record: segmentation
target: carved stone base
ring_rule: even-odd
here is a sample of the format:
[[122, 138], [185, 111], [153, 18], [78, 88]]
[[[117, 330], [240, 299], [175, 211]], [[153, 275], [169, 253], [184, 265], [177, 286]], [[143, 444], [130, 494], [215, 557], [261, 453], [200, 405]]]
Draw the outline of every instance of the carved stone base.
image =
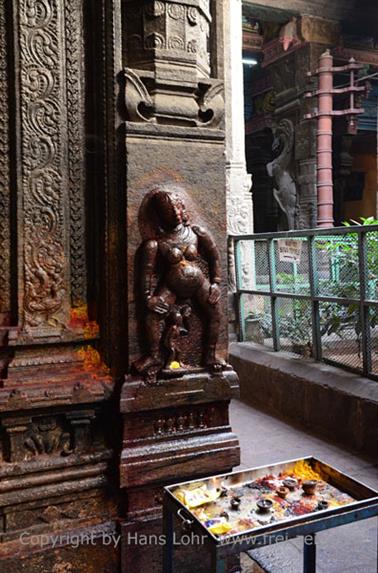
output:
[[[122, 570], [129, 573], [151, 569], [151, 562], [159, 564], [162, 546], [149, 547], [148, 566], [142, 544], [142, 536], [159, 534], [161, 527], [161, 508], [163, 485], [227, 471], [240, 463], [239, 441], [230, 428], [228, 410], [230, 399], [238, 395], [239, 386], [236, 374], [229, 365], [222, 374], [212, 375], [205, 371], [189, 374], [179, 378], [161, 381], [158, 386], [147, 386], [140, 380], [130, 377], [126, 378], [121, 395], [121, 411], [123, 418], [123, 446], [120, 470], [120, 484], [127, 496], [127, 519], [122, 525]], [[193, 563], [186, 554], [181, 563]], [[178, 571], [187, 571], [178, 567]]]
[[[238, 379], [236, 373], [230, 367], [221, 374], [215, 376], [205, 372], [186, 375], [180, 378], [162, 381], [158, 386], [147, 386], [140, 380], [127, 379], [122, 389], [121, 402], [121, 410], [123, 417], [123, 447], [121, 461], [121, 488], [131, 488], [164, 484], [231, 468], [239, 463], [239, 449], [237, 437], [233, 434], [229, 425], [228, 409], [229, 401], [238, 394]], [[156, 508], [158, 504], [143, 493], [144, 507], [139, 506], [136, 496], [130, 490], [128, 514]]]
[[[55, 364], [31, 365], [18, 363], [16, 378], [0, 381], [0, 570], [7, 573], [23, 571], [26, 563], [29, 570], [53, 571], [56, 563], [62, 564], [61, 569], [76, 573], [92, 570], [88, 562], [112, 573], [118, 570], [116, 550], [112, 550], [112, 555], [102, 546], [103, 532], [109, 531], [109, 523], [114, 533], [118, 502], [117, 496], [114, 492], [114, 439], [115, 425], [110, 426], [107, 421], [113, 418], [116, 406], [112, 399], [113, 381], [101, 371], [86, 372], [78, 365]], [[78, 543], [75, 551], [69, 538]]]

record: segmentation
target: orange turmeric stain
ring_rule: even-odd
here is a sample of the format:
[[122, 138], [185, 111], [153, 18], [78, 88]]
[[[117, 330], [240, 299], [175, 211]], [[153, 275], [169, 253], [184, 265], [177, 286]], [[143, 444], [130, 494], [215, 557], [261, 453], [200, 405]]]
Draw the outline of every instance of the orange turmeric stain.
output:
[[104, 364], [98, 351], [91, 346], [87, 346], [81, 348], [77, 351], [78, 355], [82, 361], [84, 370], [90, 372], [97, 371], [101, 370], [103, 374], [109, 374], [109, 368]]
[[88, 310], [87, 305], [81, 305], [80, 307], [72, 308], [70, 312], [70, 321], [69, 326], [74, 330], [82, 330], [85, 339], [89, 339], [96, 338], [99, 333], [99, 327], [96, 321], [90, 321], [88, 317]]

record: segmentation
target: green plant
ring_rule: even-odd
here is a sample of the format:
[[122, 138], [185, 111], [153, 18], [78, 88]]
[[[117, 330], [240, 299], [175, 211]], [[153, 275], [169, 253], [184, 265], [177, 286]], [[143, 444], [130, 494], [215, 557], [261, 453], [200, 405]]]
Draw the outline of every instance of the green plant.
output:
[[311, 354], [312, 348], [312, 338], [311, 334], [312, 330], [312, 319], [307, 302], [300, 300], [293, 300], [290, 312], [282, 313], [279, 318], [279, 329], [280, 337], [289, 339], [292, 344], [307, 349], [307, 353]]
[[[352, 231], [350, 235], [336, 236], [327, 238], [318, 245], [329, 254], [333, 272], [330, 280], [322, 280], [321, 285], [322, 291], [331, 296], [348, 299], [360, 299], [360, 259], [358, 235]], [[354, 330], [359, 354], [361, 353], [362, 325], [359, 302], [353, 302], [342, 306], [331, 302], [323, 304], [321, 308], [321, 334], [331, 335], [335, 334], [341, 338], [352, 329]], [[366, 274], [367, 298], [376, 299], [377, 295], [378, 271], [378, 233], [368, 233], [366, 237]], [[378, 225], [378, 220], [373, 217], [362, 217], [358, 220], [344, 221], [344, 225], [352, 229], [352, 225]], [[370, 310], [368, 328], [375, 328], [377, 321], [377, 314], [376, 310]]]

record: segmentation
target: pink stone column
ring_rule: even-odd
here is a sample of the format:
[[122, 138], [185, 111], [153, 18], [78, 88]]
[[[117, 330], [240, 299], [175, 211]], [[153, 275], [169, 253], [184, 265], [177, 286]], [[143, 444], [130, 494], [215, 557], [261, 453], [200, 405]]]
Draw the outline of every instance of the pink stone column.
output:
[[333, 187], [332, 170], [332, 133], [333, 89], [333, 58], [328, 49], [320, 58], [319, 63], [319, 99], [317, 139], [317, 195], [318, 217], [318, 227], [332, 227], [334, 223], [333, 218]]

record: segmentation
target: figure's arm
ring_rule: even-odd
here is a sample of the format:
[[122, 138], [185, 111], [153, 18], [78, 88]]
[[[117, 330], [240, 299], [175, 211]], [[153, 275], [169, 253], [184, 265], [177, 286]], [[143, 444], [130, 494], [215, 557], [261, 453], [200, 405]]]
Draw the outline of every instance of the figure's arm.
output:
[[152, 295], [153, 281], [156, 265], [158, 249], [158, 245], [157, 241], [153, 240], [149, 240], [144, 243], [142, 249], [142, 266], [141, 270], [142, 276], [141, 285], [143, 294], [143, 298], [146, 303]]
[[219, 285], [220, 285], [222, 278], [222, 274], [220, 254], [212, 235], [207, 231], [201, 227], [193, 226], [193, 230], [197, 235], [199, 242], [199, 247], [205, 254], [209, 267], [209, 276], [211, 285], [209, 295], [209, 302], [214, 305], [218, 303], [220, 299], [221, 293]]
[[221, 263], [219, 251], [213, 238], [210, 233], [201, 227], [193, 226], [193, 230], [198, 237], [200, 250], [202, 250], [206, 256], [209, 267], [210, 278], [210, 282], [220, 284], [221, 282], [221, 277], [222, 273], [221, 268]]
[[153, 311], [159, 314], [165, 314], [169, 308], [167, 304], [159, 297], [153, 295], [153, 279], [156, 271], [156, 267], [158, 252], [158, 242], [155, 240], [149, 240], [143, 245], [142, 264], [142, 279], [141, 283], [144, 301], [149, 310]]

